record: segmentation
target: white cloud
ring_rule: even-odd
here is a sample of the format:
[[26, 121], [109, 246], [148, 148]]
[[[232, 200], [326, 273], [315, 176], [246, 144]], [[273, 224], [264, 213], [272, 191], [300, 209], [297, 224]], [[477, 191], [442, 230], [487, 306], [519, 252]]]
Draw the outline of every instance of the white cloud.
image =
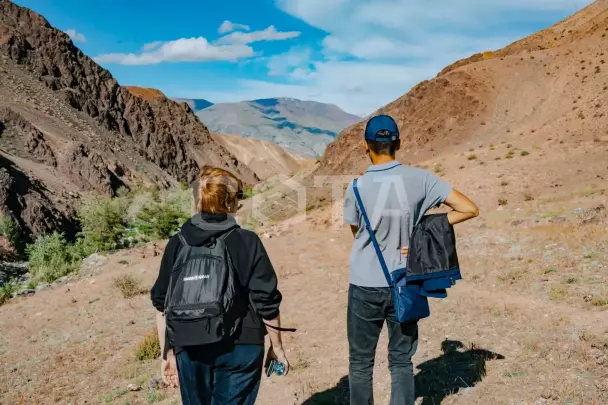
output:
[[275, 0], [276, 5], [285, 12], [327, 33], [321, 44], [321, 57], [298, 64], [298, 60], [293, 53], [271, 57], [267, 65], [270, 75], [284, 73], [288, 87], [275, 87], [267, 83], [248, 84], [247, 91], [263, 89], [285, 91], [282, 96], [316, 95], [319, 101], [331, 101], [352, 113], [367, 114], [405, 93], [420, 80], [431, 78], [444, 67], [474, 53], [501, 48], [521, 37], [531, 33], [520, 28], [526, 23], [530, 26], [555, 22], [589, 4], [593, 0], [436, 0], [431, 3], [408, 0]]
[[86, 42], [86, 38], [83, 34], [78, 32], [74, 29], [68, 29], [64, 32], [75, 42]]
[[196, 38], [182, 38], [177, 40], [164, 42], [157, 41], [144, 45], [144, 51], [138, 54], [130, 53], [119, 53], [103, 54], [93, 58], [99, 63], [115, 63], [123, 65], [145, 65], [156, 64], [164, 62], [191, 62], [214, 61], [235, 61], [239, 59], [253, 56], [254, 52], [252, 48], [244, 44], [224, 45], [217, 45], [211, 44], [203, 37]]
[[291, 39], [300, 36], [301, 33], [296, 31], [291, 31], [283, 32], [279, 31], [272, 25], [262, 31], [244, 32], [234, 32], [228, 35], [219, 38], [217, 42], [221, 44], [247, 44], [262, 41], [273, 41]]
[[149, 43], [143, 45], [142, 50], [146, 51], [150, 51], [161, 46], [163, 43], [163, 41], [156, 41]]
[[292, 48], [289, 52], [282, 54], [274, 55], [267, 59], [268, 61], [267, 66], [269, 71], [269, 75], [274, 76], [281, 76], [297, 70], [299, 75], [303, 73], [311, 62], [311, 54], [312, 52], [310, 48]]
[[220, 26], [218, 30], [219, 35], [220, 34], [225, 34], [234, 31], [241, 30], [246, 31], [250, 31], [250, 26], [231, 22], [232, 21], [225, 20]]
[[442, 67], [430, 66], [421, 66], [409, 67], [380, 63], [366, 62], [330, 61], [315, 63], [311, 70], [307, 71], [303, 74], [296, 69], [289, 73], [291, 83], [276, 83], [260, 80], [241, 80], [234, 84], [234, 88], [219, 92], [206, 92], [199, 94], [189, 94], [188, 97], [205, 97], [216, 102], [230, 102], [272, 97], [291, 97], [306, 100], [311, 100], [338, 105], [347, 112], [362, 115], [372, 112], [381, 106], [392, 101], [400, 96], [420, 81], [435, 74]]

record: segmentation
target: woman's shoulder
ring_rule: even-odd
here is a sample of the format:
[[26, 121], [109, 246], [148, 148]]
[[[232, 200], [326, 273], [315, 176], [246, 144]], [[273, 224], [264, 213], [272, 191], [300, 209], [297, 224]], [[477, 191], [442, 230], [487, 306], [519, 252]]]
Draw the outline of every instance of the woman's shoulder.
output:
[[261, 242], [260, 238], [257, 233], [253, 231], [239, 227], [237, 227], [233, 232], [245, 241], [259, 243], [257, 242]]

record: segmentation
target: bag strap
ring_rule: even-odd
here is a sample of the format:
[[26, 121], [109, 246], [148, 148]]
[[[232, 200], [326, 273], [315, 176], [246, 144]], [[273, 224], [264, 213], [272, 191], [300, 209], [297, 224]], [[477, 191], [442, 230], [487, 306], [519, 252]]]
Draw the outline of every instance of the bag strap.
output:
[[264, 322], [264, 325], [267, 327], [277, 331], [286, 332], [295, 332], [298, 330], [295, 328], [288, 328], [276, 327], [268, 324]]
[[376, 252], [379, 261], [387, 282], [389, 286], [393, 286], [392, 279], [385, 261], [383, 257], [381, 249], [376, 238], [375, 233], [372, 229], [370, 221], [363, 204], [359, 191], [357, 183], [358, 179], [353, 180], [353, 188], [355, 196], [365, 223], [365, 227], [369, 235]]

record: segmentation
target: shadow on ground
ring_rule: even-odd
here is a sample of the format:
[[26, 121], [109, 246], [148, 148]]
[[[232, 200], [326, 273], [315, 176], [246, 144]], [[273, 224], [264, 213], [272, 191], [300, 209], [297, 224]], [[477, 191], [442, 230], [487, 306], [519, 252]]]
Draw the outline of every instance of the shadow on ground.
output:
[[444, 340], [441, 346], [443, 355], [418, 365], [418, 372], [415, 377], [416, 393], [416, 398], [423, 398], [422, 405], [439, 405], [446, 397], [457, 393], [462, 389], [471, 389], [486, 376], [486, 361], [504, 359], [503, 355], [479, 348], [473, 345], [465, 349], [464, 343], [458, 341]]
[[335, 387], [334, 387], [322, 392], [316, 393], [301, 404], [303, 405], [348, 405], [350, 401], [349, 395], [349, 383], [348, 376], [343, 376], [340, 380]]
[[[486, 361], [504, 359], [504, 356], [487, 350], [478, 348], [473, 345], [467, 349], [461, 341], [445, 340], [442, 344], [442, 355], [421, 364], [416, 368], [420, 371], [415, 375], [416, 398], [422, 398], [422, 405], [439, 405], [447, 397], [457, 393], [462, 389], [471, 389], [486, 376]], [[303, 405], [349, 405], [349, 387], [348, 376], [343, 376], [335, 387], [315, 394], [301, 404]]]

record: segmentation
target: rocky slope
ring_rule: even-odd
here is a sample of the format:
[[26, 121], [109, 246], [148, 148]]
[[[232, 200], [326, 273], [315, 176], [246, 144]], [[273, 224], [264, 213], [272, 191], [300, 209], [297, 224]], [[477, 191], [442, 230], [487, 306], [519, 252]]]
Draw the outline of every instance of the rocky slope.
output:
[[236, 135], [231, 135], [212, 133], [216, 140], [221, 143], [236, 156], [238, 160], [242, 162], [252, 169], [261, 181], [278, 174], [289, 175], [303, 168], [314, 164], [314, 160], [288, 151], [273, 142], [250, 138], [246, 138]]
[[323, 153], [326, 147], [341, 130], [362, 118], [345, 112], [336, 106], [322, 103], [286, 98], [270, 98], [236, 103], [225, 103], [215, 104], [196, 113], [199, 117], [214, 132], [240, 135], [244, 137], [271, 141], [297, 154], [315, 157]]
[[255, 174], [224, 147], [213, 139], [206, 128], [196, 117], [188, 105], [176, 102], [149, 90], [121, 87], [111, 75], [78, 49], [66, 34], [52, 27], [41, 15], [6, 0], [0, 0], [0, 155], [0, 183], [3, 214], [13, 216], [27, 235], [37, 235], [55, 229], [74, 231], [73, 208], [80, 193], [93, 191], [111, 195], [120, 187], [144, 183], [167, 187], [179, 180], [190, 181], [200, 165], [207, 163], [229, 169], [249, 183], [257, 181]]
[[[488, 51], [457, 62], [445, 69], [432, 80], [422, 82], [405, 95], [377, 111], [391, 115], [397, 120], [407, 144], [398, 157], [402, 160], [415, 163], [451, 151], [457, 152], [466, 151], [465, 144], [477, 142], [496, 143], [522, 138], [543, 140], [564, 133], [582, 140], [602, 139], [608, 126], [608, 67], [605, 63], [608, 58], [608, 1], [600, 0], [573, 16], [553, 26], [495, 52]], [[327, 149], [321, 161], [319, 173], [358, 173], [369, 164], [360, 146], [364, 123], [358, 123], [345, 130]]]

